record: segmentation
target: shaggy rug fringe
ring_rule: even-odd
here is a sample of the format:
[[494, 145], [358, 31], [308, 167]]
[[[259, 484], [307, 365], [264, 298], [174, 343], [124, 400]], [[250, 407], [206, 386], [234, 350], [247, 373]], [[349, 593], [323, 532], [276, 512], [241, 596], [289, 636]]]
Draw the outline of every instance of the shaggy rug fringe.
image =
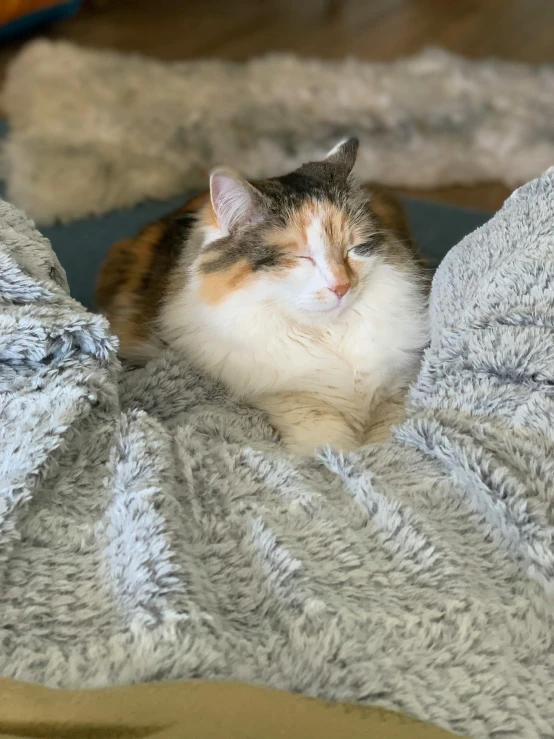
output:
[[554, 70], [497, 61], [471, 61], [434, 49], [391, 63], [369, 63], [353, 60], [325, 61], [273, 55], [243, 63], [219, 61], [192, 61], [169, 63], [104, 51], [82, 49], [68, 43], [41, 40], [28, 45], [10, 66], [2, 100], [11, 124], [3, 156], [9, 199], [44, 224], [133, 205], [146, 198], [164, 199], [180, 192], [205, 186], [210, 167], [227, 163], [251, 178], [283, 173], [312, 158], [320, 157], [343, 136], [354, 134], [362, 141], [357, 173], [361, 178], [391, 185], [421, 187], [500, 180], [512, 186], [529, 180], [554, 161]]

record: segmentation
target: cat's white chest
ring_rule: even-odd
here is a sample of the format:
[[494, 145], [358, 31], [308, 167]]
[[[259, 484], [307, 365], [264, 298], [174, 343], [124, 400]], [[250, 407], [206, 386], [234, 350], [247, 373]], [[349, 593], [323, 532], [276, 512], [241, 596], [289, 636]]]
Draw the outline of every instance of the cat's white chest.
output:
[[330, 332], [327, 340], [324, 344], [329, 356], [333, 357], [333, 361], [328, 361], [327, 366], [332, 367], [333, 371], [329, 378], [337, 388], [346, 395], [350, 395], [365, 408], [370, 405], [376, 387], [381, 381], [381, 359], [373, 327], [363, 320], [356, 320], [351, 323], [347, 323]]
[[248, 303], [248, 293], [237, 293], [217, 307], [205, 306], [190, 290], [174, 302], [166, 313], [167, 340], [185, 351], [201, 367], [224, 382], [235, 394], [254, 401], [261, 396], [285, 393], [306, 393], [317, 396], [342, 409], [349, 415], [366, 415], [376, 396], [395, 391], [412, 380], [417, 363], [417, 352], [425, 343], [427, 331], [420, 294], [406, 280], [376, 279], [372, 290], [339, 318], [317, 327], [301, 325], [277, 311], [273, 305]]
[[246, 371], [247, 366], [260, 368], [260, 374], [254, 381], [260, 382], [260, 393], [290, 391], [313, 393], [329, 399], [360, 406], [363, 413], [370, 404], [376, 387], [381, 383], [380, 365], [382, 361], [371, 328], [362, 319], [351, 322], [344, 321], [330, 329], [315, 329], [301, 328], [293, 324], [280, 324], [273, 332], [267, 324], [260, 326], [258, 331], [252, 332], [250, 348], [240, 359]]

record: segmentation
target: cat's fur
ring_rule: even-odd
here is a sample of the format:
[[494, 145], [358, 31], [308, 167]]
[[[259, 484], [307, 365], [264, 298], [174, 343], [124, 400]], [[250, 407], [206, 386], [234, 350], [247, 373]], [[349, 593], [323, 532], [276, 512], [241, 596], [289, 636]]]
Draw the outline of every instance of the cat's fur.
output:
[[157, 353], [158, 336], [187, 355], [204, 371], [223, 381], [233, 393], [265, 410], [290, 450], [308, 452], [325, 443], [344, 450], [362, 445], [374, 420], [377, 406], [402, 395], [417, 373], [421, 352], [427, 340], [427, 283], [424, 269], [412, 244], [402, 209], [395, 199], [376, 189], [359, 187], [351, 177], [358, 143], [352, 139], [336, 147], [324, 161], [308, 163], [289, 175], [250, 184], [224, 169], [211, 174], [211, 192], [194, 199], [170, 217], [146, 227], [134, 238], [113, 244], [99, 278], [97, 300], [119, 337], [122, 356], [143, 357]]

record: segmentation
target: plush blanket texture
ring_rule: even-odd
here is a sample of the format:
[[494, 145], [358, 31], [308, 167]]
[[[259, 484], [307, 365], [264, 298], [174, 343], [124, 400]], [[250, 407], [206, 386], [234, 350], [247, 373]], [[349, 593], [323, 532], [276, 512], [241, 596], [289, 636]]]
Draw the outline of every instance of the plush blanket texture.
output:
[[143, 368], [120, 368], [106, 322], [68, 298], [64, 276], [48, 244], [20, 212], [3, 202], [0, 208], [0, 674], [55, 686], [97, 686], [159, 679], [201, 677], [254, 682], [324, 697], [393, 707], [475, 738], [552, 739], [554, 723], [554, 556], [552, 543], [554, 488], [554, 170], [516, 192], [491, 222], [466, 239], [445, 258], [434, 280], [431, 305], [433, 338], [411, 396], [409, 418], [391, 441], [343, 458], [330, 450], [315, 458], [295, 458], [285, 453], [263, 415], [233, 402], [219, 389], [169, 352]]
[[206, 186], [208, 169], [224, 164], [235, 167], [248, 177], [270, 176], [290, 171], [309, 159], [320, 158], [344, 136], [357, 135], [361, 143], [357, 171], [360, 178], [398, 186], [432, 187], [443, 184], [501, 180], [516, 186], [538, 175], [554, 161], [554, 69], [491, 60], [472, 61], [434, 49], [391, 63], [370, 63], [353, 60], [327, 62], [287, 56], [271, 56], [240, 63], [210, 60], [170, 63], [43, 40], [27, 45], [10, 68], [1, 101], [12, 129], [4, 155], [9, 198], [43, 224], [105, 212], [113, 208], [132, 205], [148, 197], [160, 199]]

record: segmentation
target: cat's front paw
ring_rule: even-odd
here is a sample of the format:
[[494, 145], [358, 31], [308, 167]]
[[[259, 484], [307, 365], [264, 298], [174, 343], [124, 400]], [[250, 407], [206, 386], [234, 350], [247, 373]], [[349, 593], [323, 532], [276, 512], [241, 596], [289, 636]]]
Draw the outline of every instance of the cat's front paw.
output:
[[315, 450], [330, 446], [339, 451], [350, 451], [361, 446], [361, 440], [340, 410], [316, 396], [304, 393], [284, 393], [265, 396], [259, 399], [258, 406], [268, 412], [271, 423], [278, 431], [284, 444], [288, 450], [297, 454], [312, 454]]
[[295, 429], [293, 434], [283, 434], [283, 440], [287, 449], [294, 453], [304, 455], [312, 455], [317, 450], [329, 446], [337, 451], [346, 452], [354, 450], [360, 447], [360, 442], [352, 431], [347, 426], [343, 429], [332, 428], [332, 429], [305, 427], [300, 426]]

